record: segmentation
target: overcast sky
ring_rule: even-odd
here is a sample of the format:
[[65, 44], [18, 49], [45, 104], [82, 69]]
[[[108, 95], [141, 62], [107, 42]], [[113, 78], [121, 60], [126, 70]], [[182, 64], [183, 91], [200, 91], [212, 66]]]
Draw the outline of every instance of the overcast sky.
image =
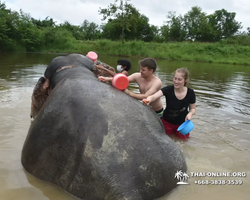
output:
[[[43, 20], [48, 16], [58, 23], [58, 24], [67, 21], [74, 25], [80, 25], [85, 19], [96, 24], [101, 25], [102, 15], [98, 15], [99, 8], [108, 8], [109, 4], [114, 2], [116, 0], [39, 0], [0, 0], [2, 2], [4, 2], [7, 8], [13, 11], [18, 11], [21, 9], [26, 13], [30, 14], [32, 18]], [[169, 11], [175, 11], [177, 15], [183, 15], [190, 11], [191, 7], [198, 6], [202, 9], [202, 11], [208, 14], [212, 14], [216, 10], [226, 9], [229, 12], [236, 12], [236, 21], [242, 22], [243, 30], [250, 26], [250, 0], [132, 0], [127, 2], [134, 5], [138, 9], [141, 14], [143, 14], [149, 18], [149, 23], [158, 26], [162, 26]]]

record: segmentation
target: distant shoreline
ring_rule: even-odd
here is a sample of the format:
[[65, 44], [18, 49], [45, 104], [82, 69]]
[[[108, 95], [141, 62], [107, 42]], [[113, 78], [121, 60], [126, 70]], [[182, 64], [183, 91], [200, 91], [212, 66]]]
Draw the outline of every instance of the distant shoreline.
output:
[[39, 52], [25, 52], [28, 53], [46, 53], [57, 54], [80, 53], [85, 55], [89, 51], [94, 51], [101, 55], [117, 56], [130, 57], [152, 57], [158, 59], [174, 60], [183, 61], [189, 61], [209, 63], [234, 64], [232, 65], [250, 65], [250, 58], [249, 54], [250, 50], [250, 46], [237, 45], [227, 44], [221, 42], [217, 43], [182, 42], [160, 43], [150, 43], [139, 41], [130, 41], [126, 42], [106, 40], [97, 40], [93, 41], [77, 41], [71, 44], [69, 48], [63, 49], [55, 47], [47, 49], [44, 49]]

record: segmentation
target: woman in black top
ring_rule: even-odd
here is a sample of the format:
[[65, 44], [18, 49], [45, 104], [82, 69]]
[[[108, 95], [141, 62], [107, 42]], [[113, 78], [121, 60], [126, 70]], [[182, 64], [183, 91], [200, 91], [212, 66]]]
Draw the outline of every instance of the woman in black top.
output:
[[183, 135], [177, 131], [178, 127], [185, 121], [189, 119], [191, 120], [196, 111], [196, 107], [195, 102], [196, 102], [196, 98], [194, 90], [186, 86], [188, 82], [189, 73], [186, 68], [178, 68], [175, 72], [173, 79], [173, 85], [171, 85], [164, 87], [153, 95], [146, 97], [145, 101], [149, 104], [164, 95], [166, 98], [166, 107], [163, 114], [162, 122], [163, 122], [166, 134], [170, 135], [171, 134], [176, 134], [178, 138], [184, 139], [188, 139], [190, 134]]

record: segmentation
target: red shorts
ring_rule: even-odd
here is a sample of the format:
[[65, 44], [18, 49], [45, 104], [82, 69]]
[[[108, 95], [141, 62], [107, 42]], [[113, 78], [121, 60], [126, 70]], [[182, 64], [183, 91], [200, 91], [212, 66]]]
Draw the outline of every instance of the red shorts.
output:
[[178, 125], [172, 124], [166, 121], [162, 118], [161, 120], [162, 120], [165, 130], [166, 134], [168, 135], [175, 134], [178, 138], [183, 139], [188, 139], [189, 137], [189, 133], [185, 135], [183, 135], [178, 131], [177, 130], [180, 125]]

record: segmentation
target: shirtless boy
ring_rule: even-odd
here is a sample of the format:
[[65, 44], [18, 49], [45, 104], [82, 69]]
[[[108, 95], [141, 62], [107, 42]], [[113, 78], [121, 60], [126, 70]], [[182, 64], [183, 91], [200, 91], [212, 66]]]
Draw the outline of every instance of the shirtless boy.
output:
[[[157, 67], [157, 65], [156, 61], [152, 58], [146, 58], [144, 59], [139, 61], [140, 67], [140, 72], [136, 73], [134, 73], [128, 77], [130, 83], [132, 82], [136, 82], [139, 86], [140, 94], [131, 92], [127, 89], [123, 91], [135, 99], [141, 100], [153, 94], [158, 91], [162, 88], [162, 83], [160, 79], [156, 76], [155, 77], [154, 73]], [[151, 104], [151, 107], [160, 117], [163, 113], [163, 107], [161, 99], [157, 100]]]
[[[140, 72], [131, 74], [128, 78], [130, 83], [135, 82], [139, 85], [139, 87], [140, 93], [134, 93], [130, 91], [127, 89], [124, 90], [125, 93], [138, 100], [142, 100], [155, 93], [161, 89], [162, 87], [162, 83], [160, 79], [156, 76], [155, 77], [154, 73], [157, 67], [157, 64], [154, 58], [146, 58], [144, 59], [139, 61], [140, 67]], [[151, 108], [161, 117], [162, 117], [163, 111], [163, 105], [160, 98], [150, 104]], [[108, 77], [101, 77], [102, 80], [112, 80], [112, 78]]]

